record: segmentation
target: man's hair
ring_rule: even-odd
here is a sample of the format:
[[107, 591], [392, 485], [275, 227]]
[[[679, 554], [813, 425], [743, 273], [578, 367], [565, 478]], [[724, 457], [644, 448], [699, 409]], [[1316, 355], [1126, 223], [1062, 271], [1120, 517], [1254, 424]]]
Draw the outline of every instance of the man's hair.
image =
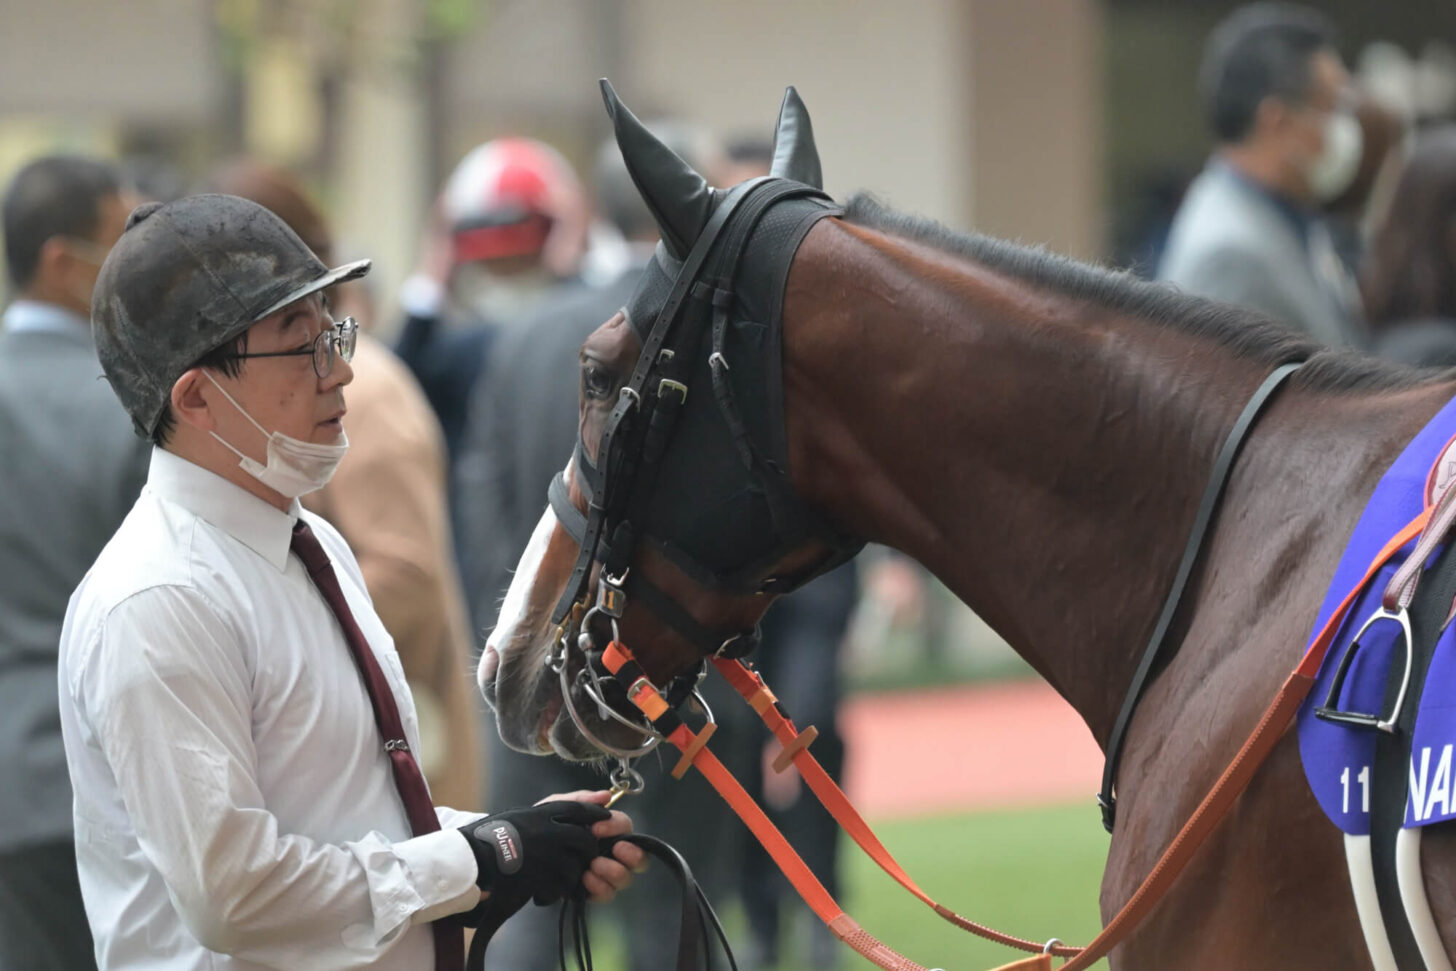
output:
[[1296, 104], [1303, 102], [1309, 92], [1311, 81], [1311, 61], [1316, 52], [1335, 49], [1334, 28], [1326, 17], [1305, 7], [1279, 2], [1261, 2], [1242, 7], [1223, 20], [1209, 36], [1199, 74], [1199, 91], [1210, 127], [1222, 143], [1240, 142], [1251, 132], [1259, 105], [1266, 97], [1274, 96]]
[[[223, 372], [227, 376], [237, 378], [246, 360], [240, 356], [248, 352], [248, 330], [237, 337], [208, 352], [188, 368], [209, 368]], [[176, 426], [176, 419], [169, 402], [163, 409], [151, 432], [150, 439], [155, 446], [166, 447]]]
[[41, 250], [46, 241], [58, 235], [89, 239], [99, 225], [101, 201], [120, 192], [120, 182], [114, 169], [104, 162], [75, 155], [56, 155], [41, 158], [27, 164], [16, 174], [6, 192], [3, 203], [3, 229], [7, 274], [13, 287], [18, 290], [29, 286], [38, 267]]

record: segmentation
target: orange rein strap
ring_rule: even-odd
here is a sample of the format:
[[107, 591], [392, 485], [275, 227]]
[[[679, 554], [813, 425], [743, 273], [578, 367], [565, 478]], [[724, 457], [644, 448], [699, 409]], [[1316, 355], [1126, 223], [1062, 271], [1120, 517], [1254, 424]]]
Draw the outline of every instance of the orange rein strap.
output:
[[[1003, 933], [963, 917], [938, 903], [921, 889], [898, 863], [853, 806], [848, 798], [808, 750], [808, 733], [816, 731], [812, 728], [799, 733], [792, 722], [776, 705], [761, 709], [754, 705], [763, 721], [783, 746], [781, 760], [786, 753], [810, 789], [847, 834], [889, 875], [943, 918], [961, 928], [998, 943], [1030, 952], [1042, 952], [1043, 944]], [[713, 658], [713, 664], [745, 700], [768, 690], [759, 674], [742, 661]], [[1049, 953], [1067, 957], [1080, 953], [1078, 948], [1055, 944]]]
[[[713, 658], [716, 668], [753, 707], [784, 748], [779, 761], [788, 756], [814, 794], [848, 834], [889, 875], [945, 919], [966, 930], [1014, 948], [1044, 953], [1003, 966], [999, 971], [1049, 971], [1051, 954], [1067, 958], [1062, 971], [1081, 971], [1113, 950], [1152, 909], [1245, 788], [1286, 730], [1312, 686], [1321, 662], [1352, 603], [1388, 559], [1422, 531], [1432, 513], [1429, 507], [1392, 538], [1370, 564], [1364, 577], [1343, 599], [1229, 765], [1134, 894], [1094, 940], [1082, 949], [1053, 942], [1050, 947], [1000, 932], [962, 917], [931, 899], [904, 871], [808, 750], [809, 741], [777, 707], [775, 697], [757, 673], [741, 661]], [[812, 910], [842, 940], [878, 966], [893, 971], [926, 971], [880, 942], [847, 916], [759, 807], [706, 746], [706, 738], [680, 724], [666, 737], [685, 754], [678, 767], [696, 766], [746, 824]], [[664, 711], [665, 703], [650, 682], [641, 677], [628, 693], [643, 713]], [[603, 653], [603, 664], [614, 674], [633, 656], [624, 645], [613, 641]]]
[[[782, 872], [813, 911], [841, 940], [878, 966], [889, 971], [923, 971], [927, 969], [886, 946], [860, 927], [837, 903], [753, 799], [707, 747], [699, 742], [701, 735], [680, 722], [666, 737], [702, 774], [747, 826], [772, 857]], [[632, 656], [628, 649], [618, 642], [613, 642], [603, 651], [602, 660], [607, 669], [615, 675]], [[639, 679], [634, 685], [633, 703], [645, 712], [662, 700], [656, 688]]]

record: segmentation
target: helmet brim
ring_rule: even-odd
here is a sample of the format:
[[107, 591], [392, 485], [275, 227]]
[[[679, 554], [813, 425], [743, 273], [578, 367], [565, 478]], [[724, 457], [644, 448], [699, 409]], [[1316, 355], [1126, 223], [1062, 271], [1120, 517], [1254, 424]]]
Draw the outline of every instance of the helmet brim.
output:
[[257, 315], [250, 323], [255, 323], [277, 312], [287, 306], [305, 297], [334, 285], [363, 277], [369, 272], [372, 266], [372, 260], [362, 259], [341, 265], [328, 271], [322, 276], [302, 286], [280, 299]]

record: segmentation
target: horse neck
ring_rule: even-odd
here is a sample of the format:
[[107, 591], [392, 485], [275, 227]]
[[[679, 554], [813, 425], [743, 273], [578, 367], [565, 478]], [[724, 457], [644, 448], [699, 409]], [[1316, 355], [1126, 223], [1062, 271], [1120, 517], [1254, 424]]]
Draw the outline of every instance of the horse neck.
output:
[[933, 249], [827, 220], [806, 238], [791, 273], [785, 302], [784, 375], [792, 473], [798, 488], [845, 529], [915, 557], [968, 604], [1076, 707], [1100, 740], [1105, 736], [1174, 572], [1217, 448], [1268, 368], [1236, 357], [1212, 342], [1057, 293]]

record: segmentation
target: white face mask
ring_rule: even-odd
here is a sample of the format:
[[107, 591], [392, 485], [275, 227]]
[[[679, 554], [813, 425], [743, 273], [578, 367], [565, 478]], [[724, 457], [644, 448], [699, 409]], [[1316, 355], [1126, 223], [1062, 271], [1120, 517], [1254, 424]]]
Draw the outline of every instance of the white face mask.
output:
[[543, 267], [505, 276], [494, 274], [481, 263], [466, 263], [456, 268], [451, 284], [454, 298], [459, 305], [470, 309], [487, 322], [496, 323], [509, 323], [524, 317], [535, 309], [546, 294], [558, 281]]
[[265, 465], [246, 455], [213, 431], [209, 434], [239, 457], [241, 468], [267, 486], [287, 498], [295, 498], [318, 490], [328, 483], [348, 449], [347, 436], [338, 444], [328, 445], [305, 442], [276, 431], [270, 433], [242, 408], [207, 370], [205, 374], [234, 407], [268, 439]]
[[1311, 193], [1317, 202], [1329, 202], [1347, 190], [1358, 172], [1363, 152], [1363, 130], [1354, 114], [1345, 110], [1336, 110], [1330, 114], [1325, 124], [1322, 153], [1310, 162], [1306, 174]]

